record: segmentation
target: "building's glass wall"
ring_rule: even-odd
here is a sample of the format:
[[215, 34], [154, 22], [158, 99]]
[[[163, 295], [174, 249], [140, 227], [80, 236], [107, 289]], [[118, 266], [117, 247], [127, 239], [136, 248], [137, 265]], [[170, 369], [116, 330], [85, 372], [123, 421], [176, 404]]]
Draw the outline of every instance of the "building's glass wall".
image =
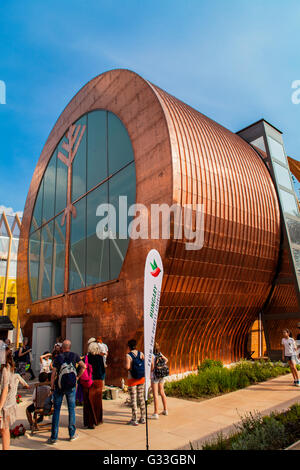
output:
[[292, 256], [299, 287], [300, 285], [300, 226], [299, 203], [297, 199], [284, 147], [281, 135], [270, 126], [266, 124], [265, 126], [268, 145], [278, 190], [285, 223], [286, 224]]
[[107, 281], [113, 277], [110, 274], [109, 260], [110, 254], [109, 247], [110, 249], [110, 243], [109, 239], [101, 240], [96, 236], [95, 228], [100, 219], [96, 215], [95, 207], [102, 203], [106, 203], [108, 199], [108, 183], [104, 183], [95, 190], [88, 194], [87, 199], [87, 231], [86, 235], [87, 243], [87, 262], [86, 281], [86, 285], [91, 285]]
[[[32, 301], [57, 295], [64, 292], [65, 276], [68, 275], [68, 290], [74, 290], [118, 278], [126, 253], [129, 241], [127, 234], [119, 233], [119, 196], [127, 196], [128, 207], [135, 202], [136, 183], [133, 150], [127, 131], [118, 117], [104, 110], [97, 110], [81, 117], [74, 125], [72, 147], [71, 153], [69, 145], [70, 134], [66, 133], [51, 157], [39, 189], [33, 214], [29, 244], [29, 267]], [[100, 239], [96, 233], [97, 225], [108, 213], [96, 214], [98, 205], [112, 203], [116, 210], [116, 233], [114, 239]], [[69, 265], [69, 273], [65, 273], [66, 248], [66, 218], [70, 216]], [[71, 165], [71, 176], [68, 181], [68, 166], [70, 162], [70, 155], [74, 156]], [[68, 190], [71, 197], [68, 201]], [[128, 217], [127, 228], [130, 221]]]
[[[17, 324], [18, 313], [17, 306], [16, 279], [17, 275], [17, 256], [20, 231], [16, 216], [6, 215], [6, 221], [10, 230], [7, 230], [4, 218], [4, 214], [0, 214], [0, 315], [8, 315], [15, 327]], [[5, 285], [7, 286], [6, 297], [6, 302], [4, 302]]]

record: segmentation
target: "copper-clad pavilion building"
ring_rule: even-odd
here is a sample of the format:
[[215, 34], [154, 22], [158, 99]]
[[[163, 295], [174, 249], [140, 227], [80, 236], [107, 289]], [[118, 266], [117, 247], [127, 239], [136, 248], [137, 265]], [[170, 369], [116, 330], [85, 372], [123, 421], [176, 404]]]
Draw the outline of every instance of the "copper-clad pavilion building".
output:
[[[268, 352], [275, 357], [280, 349], [281, 330], [284, 325], [294, 329], [300, 318], [299, 300], [300, 238], [299, 210], [280, 131], [263, 120], [235, 134], [129, 70], [113, 70], [94, 78], [79, 91], [62, 113], [51, 132], [40, 157], [32, 179], [24, 211], [18, 257], [18, 294], [21, 323], [25, 334], [32, 335], [36, 363], [40, 353], [49, 348], [59, 334], [70, 337], [77, 352], [84, 352], [88, 337], [100, 335], [109, 347], [108, 383], [117, 383], [124, 374], [123, 361], [128, 339], [137, 337], [142, 348], [144, 263], [149, 249], [156, 248], [160, 253], [165, 266], [157, 333], [157, 338], [165, 355], [169, 357], [171, 374], [192, 370], [205, 358], [217, 358], [229, 363], [246, 356], [249, 331], [258, 316], [262, 319]], [[151, 204], [204, 204], [204, 247], [200, 250], [186, 251], [185, 239], [127, 239], [121, 238], [101, 240], [96, 236], [96, 227], [99, 220], [96, 210], [100, 203], [116, 203], [120, 195], [128, 196], [128, 205], [141, 202], [149, 209]]]

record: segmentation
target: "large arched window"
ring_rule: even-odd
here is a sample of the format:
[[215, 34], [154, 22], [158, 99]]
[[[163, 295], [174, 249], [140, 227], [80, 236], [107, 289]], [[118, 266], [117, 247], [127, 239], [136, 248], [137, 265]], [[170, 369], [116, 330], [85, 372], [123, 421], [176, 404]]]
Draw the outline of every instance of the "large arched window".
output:
[[[112, 113], [104, 110], [97, 110], [84, 115], [69, 128], [53, 153], [42, 179], [35, 203], [31, 225], [29, 243], [29, 272], [32, 301], [54, 296], [64, 292], [65, 276], [68, 281], [68, 290], [74, 290], [118, 278], [128, 246], [129, 239], [120, 239], [118, 235], [118, 208], [119, 196], [127, 196], [128, 207], [135, 202], [136, 184], [133, 149], [127, 131], [118, 117]], [[99, 219], [96, 215], [96, 208], [103, 203], [112, 203], [116, 209], [117, 216], [116, 239], [99, 239], [96, 234], [96, 227]], [[69, 271], [65, 267], [67, 245], [69, 248], [68, 253]], [[68, 223], [70, 236], [66, 241]]]

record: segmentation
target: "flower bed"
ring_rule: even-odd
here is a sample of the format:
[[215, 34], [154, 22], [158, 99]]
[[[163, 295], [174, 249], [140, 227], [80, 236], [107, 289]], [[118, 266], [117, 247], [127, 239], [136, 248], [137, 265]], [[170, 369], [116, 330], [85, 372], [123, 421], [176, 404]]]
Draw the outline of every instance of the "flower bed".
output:
[[279, 413], [273, 413], [269, 416], [262, 417], [260, 414], [248, 414], [242, 419], [241, 424], [236, 426], [236, 431], [225, 437], [221, 432], [215, 439], [205, 443], [202, 447], [202, 450], [281, 450], [291, 445], [300, 439], [300, 404], [293, 404], [287, 411]]
[[183, 398], [207, 398], [244, 388], [252, 384], [264, 381], [290, 372], [289, 368], [281, 362], [273, 363], [270, 361], [243, 361], [230, 368], [225, 368], [220, 361], [206, 360], [199, 366], [197, 374], [192, 374], [179, 381], [167, 382], [165, 385], [166, 395]]

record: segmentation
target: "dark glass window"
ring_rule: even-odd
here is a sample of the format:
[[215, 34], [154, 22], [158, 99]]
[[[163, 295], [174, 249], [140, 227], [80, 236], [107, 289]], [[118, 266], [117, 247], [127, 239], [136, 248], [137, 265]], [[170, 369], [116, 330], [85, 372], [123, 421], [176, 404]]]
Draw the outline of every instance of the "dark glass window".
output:
[[52, 291], [52, 295], [57, 295], [64, 292], [64, 286], [65, 264], [65, 231], [66, 223], [61, 227], [61, 217], [59, 216], [54, 219], [54, 229], [53, 252], [53, 268]]
[[39, 271], [39, 275], [38, 298], [46, 298], [51, 296], [52, 268], [53, 241], [53, 221], [51, 221], [42, 228], [41, 235], [40, 265]]
[[300, 249], [293, 248], [292, 250], [293, 252], [295, 263], [296, 270], [298, 278], [299, 276], [300, 278]]
[[[86, 138], [87, 132], [85, 131], [81, 138], [75, 157], [73, 161], [72, 170], [72, 201], [74, 201], [84, 194], [86, 193]], [[76, 126], [80, 126], [79, 130], [75, 144], [79, 141], [83, 127], [87, 121], [86, 116], [84, 116], [75, 123]]]
[[97, 224], [100, 218], [96, 216], [96, 212], [97, 208], [100, 204], [107, 203], [108, 197], [108, 187], [107, 183], [105, 183], [93, 191], [87, 196], [87, 261], [86, 284], [89, 285], [95, 284], [109, 280], [109, 239], [102, 240], [96, 235]]
[[99, 182], [103, 181], [108, 175], [107, 160], [107, 111], [95, 111], [88, 114], [88, 142], [87, 149], [88, 147], [87, 184], [87, 190], [89, 190], [96, 186]]
[[42, 214], [43, 198], [44, 182], [44, 178], [41, 183], [36, 201], [35, 205], [32, 220], [31, 229], [30, 231], [32, 232], [37, 229], [41, 225], [42, 219]]
[[109, 175], [117, 171], [133, 160], [133, 154], [131, 142], [128, 134], [126, 129], [119, 118], [111, 112], [108, 112], [108, 161]]
[[[109, 202], [117, 209], [116, 226], [116, 239], [109, 239], [110, 247], [110, 278], [113, 279], [118, 277], [125, 257], [129, 242], [128, 233], [120, 233], [120, 228], [119, 224], [120, 216], [126, 218], [126, 224], [127, 228], [132, 219], [127, 216], [130, 205], [134, 204], [136, 196], [135, 194], [136, 190], [136, 184], [135, 167], [133, 163], [118, 173], [109, 180]], [[119, 195], [127, 196], [127, 215], [124, 210], [119, 211]]]
[[70, 250], [69, 259], [70, 266], [69, 279], [69, 290], [75, 290], [85, 286], [86, 244], [86, 198], [82, 198], [75, 206], [77, 215], [74, 218], [72, 215], [71, 226]]
[[[33, 301], [63, 293], [67, 274], [69, 291], [115, 279], [119, 276], [128, 245], [127, 227], [131, 219], [127, 218], [126, 210], [119, 214], [119, 196], [127, 196], [127, 207], [135, 202], [135, 171], [133, 150], [127, 131], [119, 118], [112, 113], [104, 110], [96, 110], [81, 117], [75, 124], [73, 134], [76, 138], [71, 150], [75, 154], [69, 174], [69, 136], [67, 130], [54, 152], [45, 171], [36, 200], [31, 225], [29, 245], [29, 264], [31, 295]], [[97, 227], [105, 215], [96, 214], [97, 206], [109, 203], [114, 205], [116, 212], [116, 238], [102, 240], [97, 235]], [[69, 247], [69, 273], [65, 272], [66, 242]], [[67, 207], [67, 197], [69, 193], [77, 213], [69, 212], [73, 205]], [[125, 233], [120, 233], [119, 216], [125, 220]], [[66, 240], [66, 227], [70, 216], [70, 241]]]
[[296, 220], [288, 217], [286, 217], [287, 226], [288, 226], [289, 233], [291, 240], [292, 243], [300, 245], [300, 220]]
[[[62, 211], [66, 207], [67, 187], [68, 168], [61, 160], [60, 158], [57, 158], [56, 177], [56, 183], [55, 206], [55, 215]], [[67, 140], [63, 138], [58, 147], [58, 154], [60, 151], [63, 155], [67, 155], [65, 151], [62, 147], [62, 142]]]
[[29, 271], [30, 287], [32, 300], [35, 301], [38, 299], [38, 287], [39, 269], [40, 247], [40, 239], [41, 231], [37, 230], [30, 236], [29, 243]]
[[55, 152], [52, 157], [47, 167], [44, 177], [44, 184], [43, 207], [43, 213], [42, 218], [43, 224], [54, 216], [55, 195], [56, 177], [56, 158], [57, 152]]

